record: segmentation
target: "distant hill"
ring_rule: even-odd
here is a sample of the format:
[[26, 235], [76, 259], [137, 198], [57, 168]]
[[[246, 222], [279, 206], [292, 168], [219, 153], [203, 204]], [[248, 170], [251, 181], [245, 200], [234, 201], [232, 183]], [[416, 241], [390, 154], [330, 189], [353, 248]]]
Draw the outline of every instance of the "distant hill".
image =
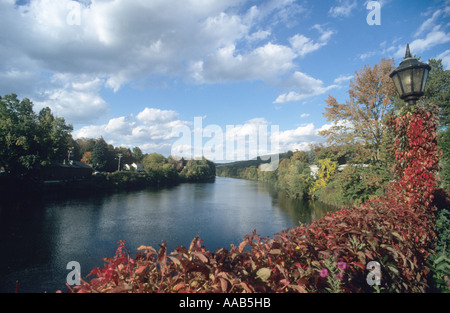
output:
[[[274, 154], [272, 155], [268, 155], [260, 157], [259, 156], [256, 158], [249, 160], [236, 161], [227, 163], [215, 163], [217, 170], [217, 168], [221, 169], [226, 168], [244, 168], [253, 166], [257, 167], [262, 164], [270, 163], [271, 161], [271, 157], [276, 155]], [[289, 158], [292, 154], [291, 150], [290, 152], [281, 153], [279, 154], [279, 158], [280, 162], [283, 158]]]

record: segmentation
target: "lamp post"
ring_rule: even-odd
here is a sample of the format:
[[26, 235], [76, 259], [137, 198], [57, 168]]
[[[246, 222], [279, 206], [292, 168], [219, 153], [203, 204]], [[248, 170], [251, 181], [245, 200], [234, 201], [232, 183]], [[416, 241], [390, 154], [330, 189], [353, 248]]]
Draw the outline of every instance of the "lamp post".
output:
[[401, 99], [407, 102], [406, 110], [400, 110], [392, 121], [396, 132], [397, 132], [394, 147], [396, 150], [395, 157], [396, 161], [395, 170], [399, 185], [405, 191], [405, 195], [409, 205], [417, 204], [428, 207], [434, 197], [433, 193], [437, 184], [435, 175], [438, 170], [439, 156], [437, 148], [436, 123], [436, 116], [425, 107], [419, 107], [415, 105], [417, 100], [424, 95], [425, 88], [429, 72], [432, 68], [427, 64], [422, 63], [417, 59], [412, 57], [410, 51], [408, 43], [406, 51], [405, 57], [398, 67], [389, 75], [393, 82]]
[[68, 150], [68, 162], [70, 163], [71, 154], [73, 150], [73, 147], [70, 147]]
[[401, 99], [405, 101], [410, 105], [414, 105], [419, 98], [423, 96], [428, 75], [431, 68], [429, 65], [421, 62], [417, 59], [412, 57], [410, 51], [409, 44], [407, 44], [405, 56], [403, 60], [400, 64], [390, 75]]
[[118, 155], [118, 171], [120, 171], [120, 163], [122, 156], [122, 155], [120, 152]]

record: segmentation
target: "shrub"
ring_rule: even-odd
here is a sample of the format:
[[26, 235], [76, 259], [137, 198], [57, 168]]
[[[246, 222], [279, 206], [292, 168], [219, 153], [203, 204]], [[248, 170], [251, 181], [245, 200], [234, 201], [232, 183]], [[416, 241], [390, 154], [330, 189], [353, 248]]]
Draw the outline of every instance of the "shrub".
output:
[[432, 292], [450, 292], [450, 256], [448, 252], [450, 244], [450, 197], [440, 188], [435, 195], [435, 203], [439, 210], [436, 215], [436, 224], [437, 242], [434, 250], [429, 257], [429, 264], [432, 274], [431, 281], [432, 279]]
[[285, 192], [290, 198], [299, 199], [307, 198], [309, 189], [311, 188], [312, 182], [312, 178], [310, 169], [307, 163], [295, 158], [298, 152], [296, 152], [292, 158], [283, 160], [285, 167], [280, 165], [279, 170], [277, 174], [278, 178], [276, 186]]
[[383, 195], [388, 182], [393, 178], [387, 167], [383, 163], [377, 162], [365, 167], [350, 164], [343, 169], [342, 172], [337, 172], [332, 178], [328, 185], [324, 186], [316, 192], [316, 195], [319, 200], [323, 202], [338, 206], [353, 204], [358, 205], [365, 202], [375, 196]]

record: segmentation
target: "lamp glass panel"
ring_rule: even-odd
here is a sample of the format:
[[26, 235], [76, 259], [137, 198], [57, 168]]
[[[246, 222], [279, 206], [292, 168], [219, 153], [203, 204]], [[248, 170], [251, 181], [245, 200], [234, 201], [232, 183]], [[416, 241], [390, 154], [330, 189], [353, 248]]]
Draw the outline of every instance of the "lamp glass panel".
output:
[[403, 90], [401, 84], [398, 73], [396, 73], [396, 74], [392, 76], [392, 79], [395, 86], [397, 90], [399, 95], [402, 95], [403, 94]]
[[413, 71], [413, 86], [414, 92], [421, 92], [422, 90], [422, 86], [424, 73], [425, 69], [422, 67], [418, 67], [420, 68], [414, 68]]
[[424, 92], [426, 83], [428, 77], [429, 71], [428, 69], [424, 69], [424, 72], [422, 86], [422, 90], [420, 91]]
[[408, 94], [412, 92], [411, 70], [411, 69], [409, 69], [399, 72], [399, 78], [403, 87], [404, 94]]

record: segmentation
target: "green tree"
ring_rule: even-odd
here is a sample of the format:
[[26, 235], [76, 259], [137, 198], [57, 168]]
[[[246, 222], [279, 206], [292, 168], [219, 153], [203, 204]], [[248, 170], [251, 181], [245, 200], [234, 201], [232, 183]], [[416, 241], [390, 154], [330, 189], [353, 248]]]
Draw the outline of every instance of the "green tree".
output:
[[77, 138], [76, 141], [78, 145], [79, 149], [79, 156], [82, 157], [83, 157], [86, 152], [92, 152], [96, 143], [96, 140], [92, 138], [89, 139], [85, 138]]
[[10, 94], [0, 98], [0, 166], [3, 167], [8, 174], [14, 176], [26, 176], [37, 175], [37, 170], [41, 167], [49, 164], [54, 161], [62, 161], [66, 157], [72, 138], [70, 133], [72, 130], [72, 126], [66, 124], [63, 118], [54, 117], [49, 108], [42, 109], [39, 114], [35, 114], [33, 110], [33, 103], [28, 99], [19, 100], [16, 94]]
[[283, 159], [280, 163], [278, 168], [278, 172], [277, 187], [286, 192], [289, 198], [298, 198], [300, 199], [308, 197], [308, 192], [311, 187], [312, 181], [311, 171], [308, 163], [304, 161], [305, 155], [303, 152], [297, 151], [292, 155], [290, 159]]
[[56, 117], [52, 114], [50, 108], [46, 107], [41, 110], [38, 115], [37, 140], [40, 148], [41, 164], [43, 165], [50, 164], [54, 161], [57, 160], [61, 161], [68, 158], [68, 151], [73, 148], [71, 144], [73, 140], [70, 134], [74, 128], [70, 125], [66, 125], [64, 118]]
[[107, 171], [108, 169], [108, 146], [104, 139], [100, 138], [101, 139], [98, 139], [93, 148], [91, 161], [94, 169], [98, 171]]
[[312, 146], [314, 153], [315, 157], [314, 158], [316, 164], [318, 160], [324, 159], [328, 159], [339, 164], [345, 164], [355, 158], [356, 150], [354, 146], [349, 144], [324, 146], [321, 144], [317, 144]]
[[215, 164], [203, 157], [201, 160], [188, 160], [185, 166], [180, 173], [180, 176], [184, 179], [188, 181], [201, 181], [213, 179], [216, 175], [216, 171]]
[[442, 167], [439, 174], [442, 179], [442, 185], [446, 190], [450, 192], [450, 126], [449, 128], [450, 120], [450, 70], [444, 70], [443, 64], [441, 59], [430, 59], [428, 63], [431, 67], [428, 78], [424, 96], [420, 99], [419, 104], [423, 104], [425, 107], [434, 105], [438, 106], [440, 110], [439, 114], [440, 122], [439, 120], [440, 127], [438, 144], [443, 154], [440, 161]]
[[444, 70], [443, 65], [441, 59], [430, 59], [428, 63], [431, 67], [427, 81], [426, 86], [425, 92], [424, 96], [420, 99], [419, 104], [429, 105], [432, 104], [437, 105], [440, 109], [439, 118], [440, 116], [440, 125], [443, 127], [447, 127], [450, 122], [450, 70]]
[[144, 168], [147, 172], [152, 171], [158, 171], [162, 169], [163, 165], [167, 163], [168, 162], [166, 158], [161, 154], [155, 152], [145, 156], [142, 161]]
[[138, 147], [137, 146], [132, 149], [132, 156], [135, 162], [140, 163], [141, 163], [144, 157], [142, 150]]

